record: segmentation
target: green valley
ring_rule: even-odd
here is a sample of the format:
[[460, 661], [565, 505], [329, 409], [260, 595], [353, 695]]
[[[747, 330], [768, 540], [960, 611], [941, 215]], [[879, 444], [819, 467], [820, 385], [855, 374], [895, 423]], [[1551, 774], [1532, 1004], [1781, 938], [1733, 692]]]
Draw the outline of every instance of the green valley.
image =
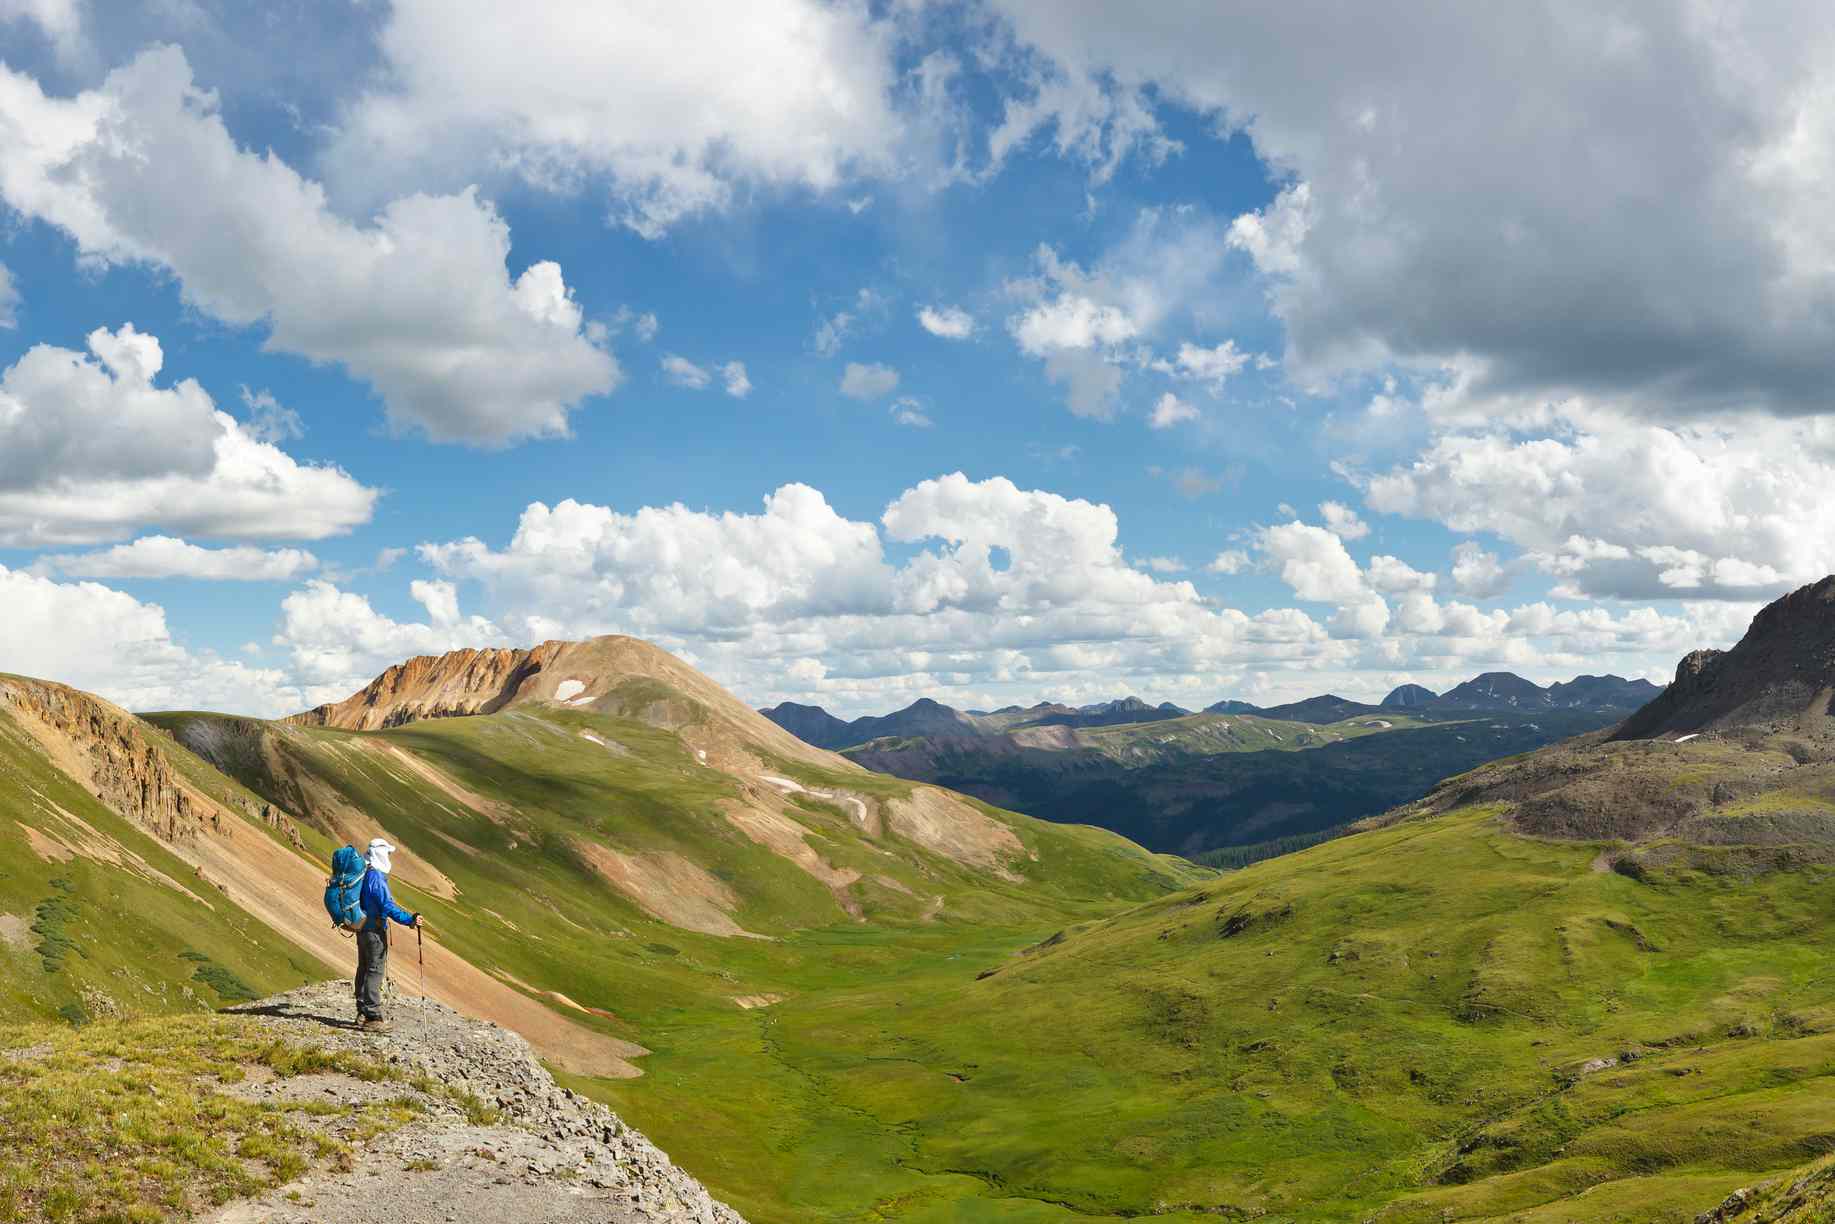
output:
[[[612, 1105], [751, 1221], [1055, 1221], [1121, 1219], [1684, 1221], [1755, 1185], [1777, 1202], [1835, 1135], [1835, 746], [1826, 712], [1638, 740], [1595, 733], [1477, 767], [1325, 844], [1223, 874], [1144, 850], [1110, 831], [1028, 818], [927, 785], [875, 773], [789, 736], [668, 655], [627, 638], [411, 660], [346, 701], [280, 723], [185, 711], [134, 719], [73, 691], [22, 679], [1, 681], [9, 874], [6, 1020], [201, 1010], [345, 969], [349, 951], [313, 912], [331, 847], [383, 832], [400, 846], [396, 890], [429, 920], [428, 994], [525, 1034], [567, 1087]], [[1254, 753], [1302, 763], [1402, 735], [1473, 734], [1497, 718], [1381, 729], [1299, 723], [1334, 743]], [[1076, 730], [1120, 753], [1211, 725], [1167, 719]], [[1229, 715], [1262, 735], [1283, 734], [1274, 722]], [[419, 988], [398, 962], [396, 989]]]

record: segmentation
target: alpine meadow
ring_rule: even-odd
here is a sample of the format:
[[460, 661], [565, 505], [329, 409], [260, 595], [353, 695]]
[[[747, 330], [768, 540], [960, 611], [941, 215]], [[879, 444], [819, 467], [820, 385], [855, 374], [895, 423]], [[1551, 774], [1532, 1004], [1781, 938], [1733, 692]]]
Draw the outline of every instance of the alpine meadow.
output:
[[1083, 1224], [1151, 1219], [1279, 1224], [1813, 1224], [1835, 1220], [1835, 136], [1835, 9], [1803, 2], [1106, 4], [1103, 0], [328, 0], [315, 4], [0, 0], [0, 1224], [865, 1224]]

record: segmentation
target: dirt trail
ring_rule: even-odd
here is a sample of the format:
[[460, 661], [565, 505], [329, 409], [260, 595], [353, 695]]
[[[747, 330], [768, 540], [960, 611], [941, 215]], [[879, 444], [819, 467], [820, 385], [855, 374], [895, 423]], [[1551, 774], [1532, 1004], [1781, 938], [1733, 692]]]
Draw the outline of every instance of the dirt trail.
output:
[[404, 1221], [537, 1221], [558, 1224], [744, 1224], [743, 1220], [608, 1109], [557, 1087], [518, 1035], [471, 1020], [442, 1005], [411, 1000], [396, 1009], [395, 1028], [382, 1034], [357, 1032], [339, 1020], [346, 1001], [344, 984], [326, 982], [239, 1009], [292, 1043], [360, 1053], [464, 1094], [499, 1116], [488, 1124], [471, 1119], [452, 1096], [398, 1081], [368, 1083], [333, 1073], [243, 1082], [231, 1091], [282, 1107], [298, 1102], [301, 1125], [317, 1124], [304, 1110], [314, 1100], [388, 1100], [408, 1096], [420, 1110], [417, 1120], [359, 1145], [349, 1170], [318, 1169], [259, 1198], [232, 1203], [205, 1218], [211, 1224], [400, 1224]]

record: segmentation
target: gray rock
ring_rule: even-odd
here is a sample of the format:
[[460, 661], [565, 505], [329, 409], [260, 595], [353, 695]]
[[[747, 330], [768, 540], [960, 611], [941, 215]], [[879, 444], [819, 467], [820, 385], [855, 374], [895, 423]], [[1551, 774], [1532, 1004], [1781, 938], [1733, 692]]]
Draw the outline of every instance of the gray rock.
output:
[[234, 1011], [251, 1016], [294, 1044], [362, 1054], [496, 1107], [500, 1117], [489, 1126], [471, 1122], [461, 1104], [446, 1093], [426, 1093], [397, 1082], [369, 1084], [342, 1076], [310, 1075], [241, 1086], [241, 1092], [266, 1100], [323, 1099], [328, 1092], [364, 1101], [414, 1095], [423, 1109], [420, 1119], [363, 1146], [350, 1176], [318, 1171], [255, 1200], [233, 1203], [209, 1218], [215, 1224], [300, 1224], [334, 1218], [346, 1224], [397, 1224], [404, 1220], [468, 1219], [579, 1224], [744, 1224], [743, 1220], [608, 1108], [557, 1086], [522, 1038], [507, 1030], [465, 1017], [438, 1002], [399, 998], [391, 1004], [392, 1029], [383, 1033], [360, 1032], [351, 1025], [350, 987], [342, 982], [305, 987]]

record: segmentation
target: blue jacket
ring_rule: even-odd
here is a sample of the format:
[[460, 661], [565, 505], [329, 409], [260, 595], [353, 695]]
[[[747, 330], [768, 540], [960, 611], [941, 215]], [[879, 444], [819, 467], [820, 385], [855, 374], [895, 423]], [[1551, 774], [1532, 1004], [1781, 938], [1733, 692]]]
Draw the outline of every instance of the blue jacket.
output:
[[366, 870], [360, 889], [359, 904], [365, 916], [363, 928], [367, 930], [378, 930], [386, 928], [386, 919], [392, 919], [399, 924], [412, 927], [415, 916], [395, 903], [389, 890], [386, 874], [371, 868]]

